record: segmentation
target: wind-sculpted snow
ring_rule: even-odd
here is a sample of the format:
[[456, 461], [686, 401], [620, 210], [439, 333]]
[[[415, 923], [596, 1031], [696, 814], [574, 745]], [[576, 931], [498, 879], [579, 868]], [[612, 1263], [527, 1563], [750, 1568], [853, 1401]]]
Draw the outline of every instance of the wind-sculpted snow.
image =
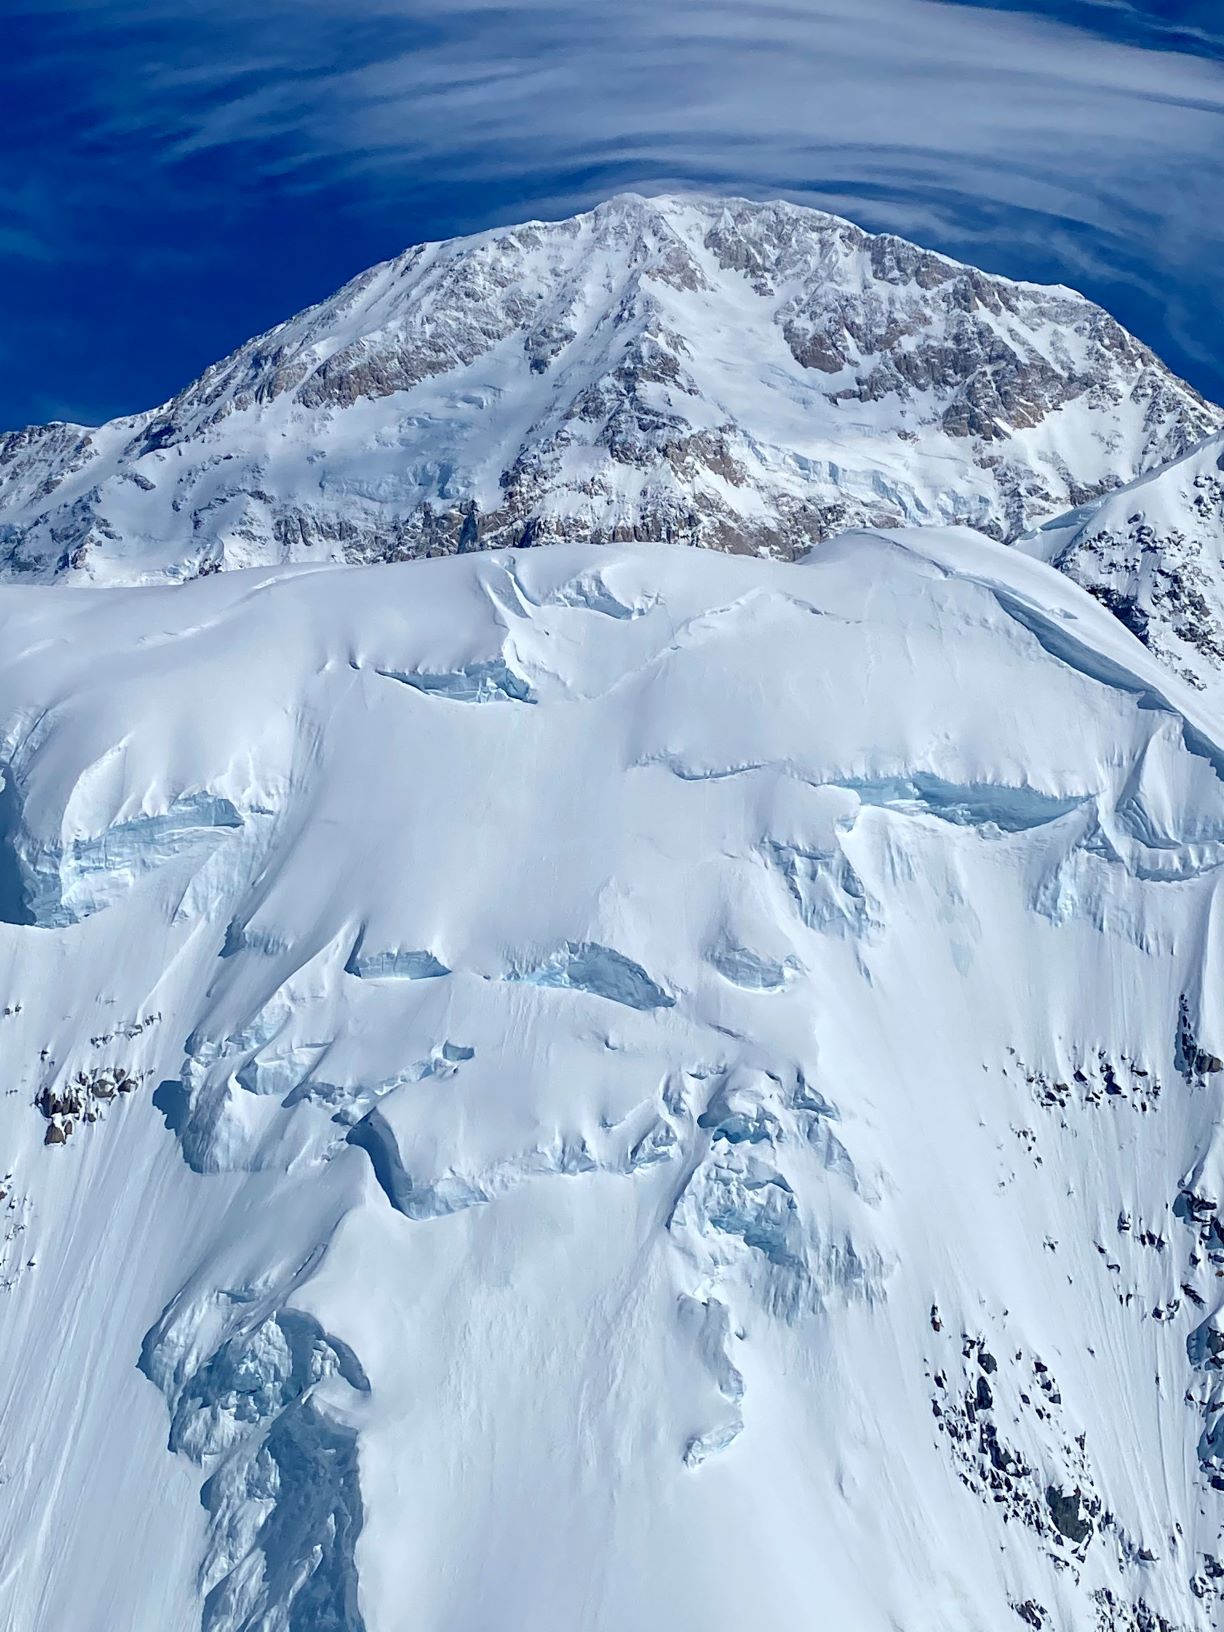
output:
[[390, 949], [375, 951], [367, 950], [364, 941], [359, 939], [345, 967], [347, 972], [363, 979], [400, 979], [417, 980], [438, 978], [451, 972], [434, 954], [426, 949]]
[[765, 859], [779, 870], [804, 924], [811, 929], [825, 929], [834, 933], [864, 934], [877, 922], [878, 904], [869, 901], [862, 883], [848, 859], [838, 846], [828, 853], [779, 843], [767, 839], [762, 847]]
[[182, 1337], [173, 1316], [145, 1339], [141, 1369], [167, 1393], [173, 1411], [169, 1447], [211, 1470], [201, 1495], [210, 1519], [208, 1542], [200, 1573], [203, 1632], [240, 1632], [259, 1625], [325, 1632], [365, 1632], [357, 1601], [355, 1546], [362, 1519], [354, 1433], [328, 1416], [313, 1396], [331, 1376], [364, 1394], [370, 1387], [357, 1360], [344, 1344], [327, 1336], [310, 1316], [287, 1309], [231, 1336], [196, 1370], [182, 1377]]
[[800, 1174], [808, 1160], [832, 1173], [851, 1195], [863, 1196], [852, 1161], [827, 1124], [835, 1117], [831, 1107], [812, 1097], [800, 1072], [790, 1093], [775, 1077], [764, 1073], [739, 1071], [714, 1078], [705, 1110], [695, 1119], [705, 1151], [677, 1202], [669, 1225], [715, 1285], [742, 1258], [741, 1247], [760, 1256], [768, 1267], [764, 1275], [751, 1278], [774, 1310], [793, 1320], [805, 1306], [817, 1307], [833, 1296], [868, 1294], [884, 1285], [885, 1267], [875, 1250], [861, 1252], [846, 1229], [835, 1239], [825, 1239], [799, 1202]]
[[760, 955], [745, 947], [726, 946], [715, 948], [710, 954], [710, 963], [732, 984], [748, 989], [768, 992], [781, 990], [792, 975], [798, 971], [799, 966], [793, 957], [781, 962]]
[[957, 785], [935, 775], [921, 773], [911, 778], [888, 778], [848, 781], [844, 784], [867, 805], [931, 815], [955, 824], [997, 828], [1004, 832], [1016, 832], [1055, 821], [1077, 807], [1082, 801], [1076, 798], [1053, 798], [1035, 789], [987, 783]]
[[185, 855], [201, 865], [220, 836], [241, 828], [244, 818], [227, 798], [204, 795], [188, 795], [175, 799], [167, 810], [112, 823], [99, 833], [69, 838], [58, 844], [33, 847], [14, 841], [22, 878], [21, 905], [36, 924], [57, 928], [97, 913], [139, 882], [142, 877]]
[[690, 1326], [699, 1349], [727, 1406], [725, 1420], [691, 1439], [685, 1449], [685, 1462], [692, 1467], [697, 1467], [709, 1457], [727, 1449], [743, 1429], [741, 1406], [744, 1392], [744, 1379], [729, 1358], [730, 1316], [727, 1306], [716, 1298], [701, 1299], [685, 1296], [680, 1299], [679, 1312], [682, 1321]]
[[554, 590], [550, 598], [550, 604], [561, 606], [581, 608], [617, 619], [632, 619], [644, 615], [655, 603], [648, 598], [645, 604], [627, 605], [617, 598], [600, 574], [592, 572], [578, 577]]
[[402, 673], [380, 668], [378, 673], [424, 693], [463, 702], [515, 701], [522, 702], [534, 701], [527, 683], [501, 658], [445, 673], [411, 672]]
[[29, 883], [22, 867], [17, 843], [20, 821], [20, 806], [12, 776], [0, 770], [0, 922], [18, 925], [33, 923], [33, 917], [28, 904]]
[[[931, 773], [919, 773], [913, 776], [845, 777], [820, 785], [850, 792], [863, 805], [927, 815], [960, 825], [991, 826], [1010, 833], [1054, 821], [1086, 802], [1087, 797], [1053, 798], [1034, 789], [989, 783], [956, 784]], [[659, 762], [685, 781], [712, 781], [764, 771], [778, 772], [811, 782], [810, 772], [795, 762], [755, 762], [717, 768], [697, 768], [665, 755]], [[797, 854], [793, 852], [783, 866], [789, 866]], [[810, 862], [825, 858], [803, 857]]]
[[594, 943], [568, 942], [540, 963], [513, 970], [505, 978], [540, 987], [563, 988], [579, 990], [634, 1009], [643, 1010], [671, 1007], [675, 1001], [637, 963], [614, 949]]
[[0, 589], [0, 1134], [0, 1487], [22, 1498], [0, 1503], [0, 1622], [30, 1632], [105, 1625], [145, 1632], [389, 1632], [403, 1625], [701, 1631], [760, 1623], [907, 1632], [1210, 1632], [1224, 1605], [1224, 1222], [1221, 746], [1211, 710], [1099, 601], [1043, 563], [964, 531], [846, 537], [794, 564], [673, 548], [570, 546], [360, 568], [286, 566], [166, 588]]
[[469, 1173], [449, 1171], [420, 1180], [408, 1170], [395, 1132], [375, 1108], [348, 1133], [348, 1143], [368, 1153], [375, 1177], [392, 1207], [412, 1220], [436, 1219], [472, 1207], [488, 1204], [523, 1183], [550, 1176], [574, 1176], [599, 1172], [628, 1175], [680, 1155], [680, 1142], [671, 1124], [659, 1116], [627, 1140], [602, 1140], [591, 1146], [584, 1138], [574, 1142], [555, 1137], [553, 1142], [500, 1159], [487, 1168]]

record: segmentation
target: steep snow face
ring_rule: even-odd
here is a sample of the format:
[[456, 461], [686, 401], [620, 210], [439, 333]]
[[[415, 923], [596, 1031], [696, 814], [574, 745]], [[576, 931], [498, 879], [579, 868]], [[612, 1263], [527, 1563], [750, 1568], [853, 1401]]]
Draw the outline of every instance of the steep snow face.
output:
[[1109, 607], [1162, 660], [1217, 703], [1224, 697], [1224, 436], [1215, 435], [1167, 467], [1056, 520], [1023, 541], [1025, 550], [1051, 562]]
[[848, 537], [796, 565], [669, 549], [571, 546], [367, 568], [288, 568], [144, 590], [0, 590], [2, 1229], [0, 1621], [26, 1632], [106, 1625], [132, 1632], [397, 1632], [408, 1604], [421, 1626], [693, 1629], [758, 1624], [981, 1632], [1020, 1623], [1067, 1632], [1208, 1632], [1218, 1613], [1224, 1515], [1224, 1152], [1219, 1141], [1224, 751], [1196, 715], [1197, 699], [1090, 597], [1040, 563], [967, 532]]
[[1006, 539], [1180, 454], [1223, 419], [1102, 311], [1070, 291], [1015, 284], [811, 210], [779, 203], [624, 197], [566, 222], [525, 226], [417, 249], [358, 278], [335, 297], [242, 347], [161, 409], [91, 430], [52, 424], [0, 440], [0, 568], [6, 576], [70, 573], [105, 583], [188, 577], [220, 568], [287, 561], [382, 560], [559, 539], [665, 540], [788, 557], [827, 535], [861, 524], [962, 523]]

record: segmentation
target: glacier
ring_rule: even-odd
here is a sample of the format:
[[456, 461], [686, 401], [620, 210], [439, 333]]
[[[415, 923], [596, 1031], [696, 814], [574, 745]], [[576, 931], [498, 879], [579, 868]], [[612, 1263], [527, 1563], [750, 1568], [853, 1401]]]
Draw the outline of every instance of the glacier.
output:
[[938, 527], [860, 530], [790, 561], [651, 544], [574, 542], [375, 565], [279, 564], [136, 588], [0, 584], [0, 1220], [0, 1623], [22, 1632], [384, 1632], [526, 1626], [705, 1632], [761, 1619], [867, 1632], [1207, 1632], [1219, 1622], [1224, 1565], [1224, 1011], [1221, 1006], [1224, 736], [1208, 695], [1040, 549]]

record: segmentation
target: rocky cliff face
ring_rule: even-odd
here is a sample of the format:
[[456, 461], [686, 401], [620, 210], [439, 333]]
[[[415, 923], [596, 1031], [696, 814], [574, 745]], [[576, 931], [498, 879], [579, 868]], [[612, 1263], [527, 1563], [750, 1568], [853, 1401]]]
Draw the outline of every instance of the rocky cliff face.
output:
[[56, 424], [0, 438], [0, 573], [136, 582], [284, 560], [380, 560], [553, 540], [666, 540], [787, 557], [849, 526], [959, 521], [1004, 541], [1184, 453], [1224, 419], [1100, 309], [1070, 291], [1010, 283], [819, 212], [779, 203], [624, 197], [563, 223], [536, 223], [412, 251], [359, 277], [333, 298], [245, 345], [159, 409], [92, 429]]

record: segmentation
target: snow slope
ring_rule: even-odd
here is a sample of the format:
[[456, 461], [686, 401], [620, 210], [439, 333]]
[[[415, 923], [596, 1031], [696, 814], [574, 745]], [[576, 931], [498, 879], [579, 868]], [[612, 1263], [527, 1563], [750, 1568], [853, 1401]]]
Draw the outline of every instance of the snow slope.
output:
[[1108, 606], [1160, 658], [1218, 705], [1224, 698], [1224, 436], [1216, 434], [1171, 464], [1052, 522], [1021, 542], [1024, 549], [1054, 564]]
[[959, 523], [1008, 539], [1182, 454], [1224, 419], [1104, 312], [1070, 290], [1008, 282], [817, 211], [779, 203], [624, 196], [565, 222], [536, 223], [411, 250], [220, 361], [167, 405], [93, 429], [52, 423], [0, 437], [0, 574], [114, 583], [147, 581], [284, 561], [377, 560], [555, 540], [666, 540], [787, 557], [852, 526]]
[[1212, 1627], [1222, 1574], [1224, 1178], [1218, 1125], [1224, 754], [1196, 698], [1091, 597], [1041, 563], [965, 531], [847, 537], [794, 564], [670, 548], [576, 545], [363, 568], [280, 568], [136, 590], [0, 588], [0, 927], [4, 1256], [0, 1335], [0, 1623], [23, 1632], [384, 1632], [532, 1627], [670, 1632], [771, 1623], [854, 1632], [1148, 1632]]

